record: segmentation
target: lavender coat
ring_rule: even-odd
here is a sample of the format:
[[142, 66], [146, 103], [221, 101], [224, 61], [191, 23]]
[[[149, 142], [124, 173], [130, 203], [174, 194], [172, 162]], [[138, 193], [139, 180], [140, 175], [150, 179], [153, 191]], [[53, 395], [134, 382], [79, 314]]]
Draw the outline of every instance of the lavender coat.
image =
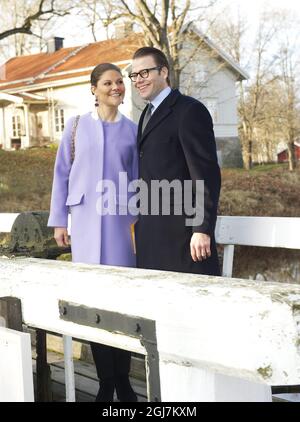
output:
[[137, 128], [135, 124], [124, 116], [120, 115], [120, 121], [113, 123], [102, 123], [96, 113], [88, 113], [80, 117], [76, 133], [75, 152], [75, 159], [71, 166], [71, 135], [74, 117], [67, 122], [57, 154], [55, 163], [50, 212], [48, 227], [68, 227], [68, 213], [71, 212], [71, 245], [73, 262], [80, 262], [94, 264], [102, 264], [128, 266], [136, 266], [131, 236], [130, 226], [137, 218], [131, 215], [118, 215], [120, 207], [127, 207], [127, 199], [124, 194], [114, 196], [117, 206], [117, 215], [104, 215], [100, 213], [102, 193], [96, 191], [99, 180], [108, 179], [117, 184], [117, 194], [119, 189], [118, 184], [118, 172], [126, 172], [129, 182], [137, 178], [138, 174], [136, 139]]

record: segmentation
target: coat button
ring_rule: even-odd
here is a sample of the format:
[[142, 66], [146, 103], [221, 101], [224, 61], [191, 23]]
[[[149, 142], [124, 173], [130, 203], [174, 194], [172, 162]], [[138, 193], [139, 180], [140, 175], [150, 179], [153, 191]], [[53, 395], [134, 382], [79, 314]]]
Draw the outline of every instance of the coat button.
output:
[[139, 157], [142, 158], [144, 154], [143, 151], [140, 151]]

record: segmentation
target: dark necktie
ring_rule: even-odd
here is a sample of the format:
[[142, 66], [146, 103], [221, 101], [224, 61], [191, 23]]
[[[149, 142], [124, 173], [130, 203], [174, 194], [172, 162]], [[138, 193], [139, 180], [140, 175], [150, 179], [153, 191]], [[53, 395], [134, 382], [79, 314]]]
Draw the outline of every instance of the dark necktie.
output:
[[151, 112], [154, 106], [152, 105], [154, 104], [149, 103], [143, 119], [142, 128], [142, 133], [143, 133], [145, 128], [151, 117]]

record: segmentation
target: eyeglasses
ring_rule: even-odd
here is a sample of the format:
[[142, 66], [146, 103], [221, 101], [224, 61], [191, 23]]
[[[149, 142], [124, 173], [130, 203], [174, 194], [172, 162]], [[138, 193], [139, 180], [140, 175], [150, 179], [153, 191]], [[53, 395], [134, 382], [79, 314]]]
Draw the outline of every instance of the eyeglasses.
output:
[[136, 82], [139, 75], [142, 79], [148, 78], [150, 70], [159, 70], [159, 72], [162, 68], [162, 66], [155, 66], [157, 67], [147, 68], [149, 69], [144, 69], [138, 72], [129, 74], [129, 78], [130, 78], [132, 82]]

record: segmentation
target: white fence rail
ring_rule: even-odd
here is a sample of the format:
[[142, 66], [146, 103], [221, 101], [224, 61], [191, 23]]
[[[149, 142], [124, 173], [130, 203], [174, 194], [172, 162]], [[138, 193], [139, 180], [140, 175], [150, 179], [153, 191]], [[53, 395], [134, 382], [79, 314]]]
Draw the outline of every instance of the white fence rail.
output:
[[[223, 268], [222, 275], [226, 277], [231, 277], [232, 273], [234, 254], [234, 246], [238, 245], [283, 248], [296, 249], [300, 249], [300, 235], [296, 235], [300, 233], [300, 218], [272, 217], [261, 217], [219, 216], [217, 220], [216, 228], [215, 232], [216, 242], [225, 246], [224, 249]], [[0, 232], [9, 233], [16, 218], [20, 214], [0, 213]], [[69, 217], [69, 231], [71, 226], [71, 221]]]
[[[287, 385], [300, 384], [300, 287], [281, 283], [258, 283], [249, 281], [153, 271], [85, 265], [30, 259], [20, 260], [0, 259], [0, 296], [14, 296], [22, 299], [23, 315], [26, 324], [64, 335], [66, 374], [67, 400], [75, 401], [73, 364], [70, 355], [72, 337], [98, 342], [142, 353], [146, 352], [137, 340], [130, 337], [60, 320], [58, 310], [58, 300], [61, 299], [90, 307], [118, 312], [143, 318], [150, 318], [156, 321], [158, 339], [161, 393], [163, 401], [236, 401], [240, 400], [267, 401], [271, 399], [270, 385]], [[225, 245], [223, 267], [223, 277], [231, 277], [235, 245], [244, 245], [300, 249], [300, 218], [218, 217], [216, 232], [216, 242]], [[0, 214], [0, 231], [9, 233], [17, 214]]]
[[243, 280], [117, 267], [93, 266], [37, 259], [8, 259], [0, 258], [0, 296], [13, 296], [21, 299], [24, 322], [28, 325], [64, 335], [102, 343], [145, 354], [145, 350], [138, 339], [61, 319], [58, 305], [60, 300], [90, 308], [109, 311], [155, 321], [159, 364], [161, 400], [166, 401], [271, 401], [271, 385], [298, 385], [300, 378], [300, 286], [277, 283], [261, 283]]
[[10, 232], [12, 227], [15, 220], [19, 214], [17, 213], [0, 213], [0, 233], [8, 233]]
[[0, 326], [0, 376], [1, 380], [0, 385], [0, 402], [16, 402], [23, 401], [30, 402], [34, 401], [33, 382], [33, 376], [31, 368], [31, 348], [30, 335], [5, 328]]

